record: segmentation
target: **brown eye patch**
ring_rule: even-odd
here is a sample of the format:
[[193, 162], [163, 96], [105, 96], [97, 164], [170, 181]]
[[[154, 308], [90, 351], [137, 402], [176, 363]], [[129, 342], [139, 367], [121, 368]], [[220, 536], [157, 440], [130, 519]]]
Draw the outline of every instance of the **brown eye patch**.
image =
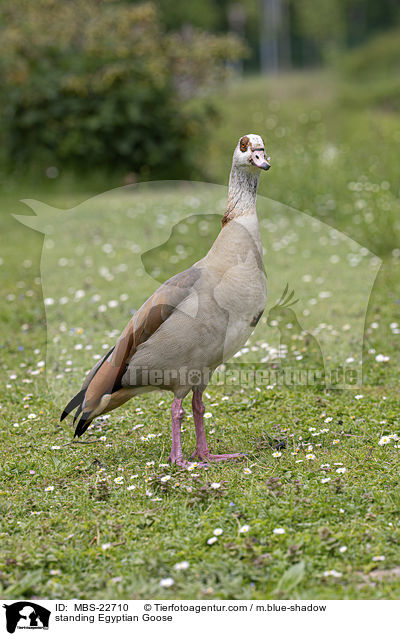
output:
[[250, 141], [248, 137], [246, 136], [245, 136], [240, 139], [240, 150], [244, 153], [247, 149], [249, 145]]

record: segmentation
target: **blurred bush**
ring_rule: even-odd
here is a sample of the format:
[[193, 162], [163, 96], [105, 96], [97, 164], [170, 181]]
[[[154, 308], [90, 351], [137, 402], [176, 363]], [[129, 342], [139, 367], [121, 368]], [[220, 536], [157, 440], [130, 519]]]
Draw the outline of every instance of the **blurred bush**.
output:
[[89, 169], [95, 166], [127, 169], [144, 177], [153, 176], [183, 177], [192, 174], [199, 151], [195, 144], [207, 141], [207, 125], [216, 109], [206, 96], [207, 88], [215, 81], [221, 82], [226, 74], [227, 64], [243, 55], [244, 49], [238, 38], [228, 35], [215, 36], [190, 30], [185, 35], [166, 33], [158, 20], [156, 8], [150, 3], [137, 5], [109, 0], [34, 0], [16, 0], [0, 5], [0, 67], [2, 121], [0, 133], [9, 162], [21, 164], [51, 162], [63, 167], [70, 164]]
[[370, 39], [368, 42], [348, 53], [342, 58], [341, 69], [343, 77], [346, 81], [342, 91], [342, 96], [345, 101], [358, 107], [362, 105], [367, 106], [380, 106], [395, 110], [400, 110], [400, 29], [398, 28]]

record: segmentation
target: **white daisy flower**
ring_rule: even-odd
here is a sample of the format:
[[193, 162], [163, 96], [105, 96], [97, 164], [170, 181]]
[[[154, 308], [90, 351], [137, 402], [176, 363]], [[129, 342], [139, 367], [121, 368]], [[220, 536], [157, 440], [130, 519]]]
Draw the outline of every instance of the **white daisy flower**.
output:
[[190, 566], [190, 565], [188, 561], [184, 561], [176, 563], [174, 566], [173, 566], [175, 570], [179, 571], [188, 569]]
[[168, 577], [160, 580], [159, 585], [164, 588], [168, 588], [172, 586], [174, 584], [174, 580], [172, 577]]
[[219, 489], [221, 485], [222, 484], [218, 482], [214, 482], [210, 484], [210, 487], [214, 489]]
[[325, 577], [331, 576], [335, 578], [339, 578], [342, 577], [342, 573], [339, 572], [333, 569], [331, 570], [327, 570], [323, 573]]
[[375, 360], [378, 362], [386, 362], [390, 360], [390, 356], [387, 356], [382, 354], [378, 354], [377, 356], [376, 354]]

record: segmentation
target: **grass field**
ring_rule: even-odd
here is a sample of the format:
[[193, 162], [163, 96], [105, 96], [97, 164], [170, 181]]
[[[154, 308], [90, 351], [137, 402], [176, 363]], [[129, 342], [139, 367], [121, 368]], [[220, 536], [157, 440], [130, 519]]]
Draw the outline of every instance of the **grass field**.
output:
[[[265, 136], [274, 167], [262, 180], [259, 193], [280, 203], [260, 198], [259, 210], [270, 296], [265, 315], [236, 362], [268, 365], [268, 369], [307, 368], [317, 363], [312, 345], [318, 340], [326, 364], [363, 371], [363, 384], [347, 390], [265, 384], [246, 386], [211, 384], [206, 397], [207, 435], [213, 452], [243, 450], [244, 460], [186, 471], [169, 465], [171, 395], [155, 393], [139, 397], [95, 424], [79, 444], [72, 443], [72, 425], [57, 422], [65, 397], [74, 393], [86, 369], [113, 343], [134, 310], [161, 281], [202, 256], [218, 230], [226, 193], [222, 186], [166, 184], [121, 190], [93, 200], [94, 186], [65, 179], [46, 185], [5, 183], [1, 202], [1, 234], [8, 237], [2, 248], [0, 268], [5, 294], [1, 315], [3, 389], [0, 408], [1, 499], [0, 597], [5, 598], [399, 598], [400, 488], [399, 484], [400, 416], [398, 381], [400, 320], [398, 113], [345, 108], [333, 77], [315, 74], [265, 80], [249, 80], [225, 92], [221, 119], [206, 163], [210, 182], [226, 183], [233, 148], [239, 136], [252, 130]], [[31, 203], [38, 213], [43, 235], [17, 222], [10, 214], [30, 214], [20, 198], [43, 200], [52, 210]], [[299, 301], [292, 316], [273, 310], [288, 282]], [[183, 439], [184, 453], [189, 456], [195, 446], [189, 399]]]

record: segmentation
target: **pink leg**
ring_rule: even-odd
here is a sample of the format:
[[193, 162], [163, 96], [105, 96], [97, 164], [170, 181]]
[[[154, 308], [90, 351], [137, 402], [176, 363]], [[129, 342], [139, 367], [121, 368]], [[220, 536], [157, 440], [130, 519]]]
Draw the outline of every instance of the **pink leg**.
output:
[[172, 421], [172, 446], [170, 455], [168, 459], [174, 464], [181, 466], [187, 466], [187, 461], [183, 457], [181, 442], [181, 425], [185, 412], [182, 406], [182, 399], [174, 398], [171, 409]]
[[244, 456], [240, 453], [223, 454], [215, 455], [210, 453], [208, 447], [206, 439], [203, 419], [205, 408], [202, 399], [202, 394], [199, 390], [195, 389], [193, 393], [192, 405], [196, 436], [196, 451], [192, 454], [192, 459], [197, 456], [198, 458], [207, 461], [205, 462], [218, 461], [239, 458]]

